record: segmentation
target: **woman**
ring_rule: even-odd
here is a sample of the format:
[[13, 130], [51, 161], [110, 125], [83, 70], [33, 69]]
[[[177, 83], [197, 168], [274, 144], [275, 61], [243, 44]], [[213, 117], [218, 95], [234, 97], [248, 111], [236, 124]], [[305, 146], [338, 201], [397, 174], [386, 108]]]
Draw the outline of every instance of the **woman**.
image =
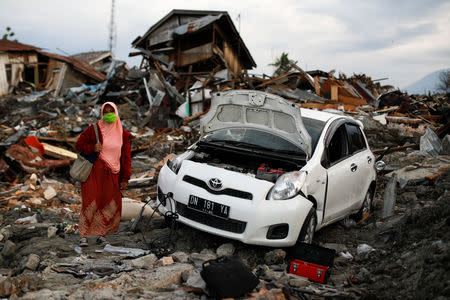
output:
[[79, 221], [80, 246], [88, 246], [87, 237], [91, 235], [97, 235], [97, 244], [103, 244], [107, 243], [105, 235], [117, 231], [120, 223], [122, 207], [121, 188], [126, 190], [131, 173], [131, 156], [130, 133], [123, 129], [118, 113], [116, 105], [111, 102], [107, 102], [102, 105], [101, 111], [102, 119], [97, 123], [99, 139], [99, 143], [97, 144], [93, 125], [90, 126], [81, 134], [76, 143], [76, 150], [88, 156], [93, 155], [97, 155], [90, 174], [87, 180], [81, 184], [82, 200], [82, 206]]

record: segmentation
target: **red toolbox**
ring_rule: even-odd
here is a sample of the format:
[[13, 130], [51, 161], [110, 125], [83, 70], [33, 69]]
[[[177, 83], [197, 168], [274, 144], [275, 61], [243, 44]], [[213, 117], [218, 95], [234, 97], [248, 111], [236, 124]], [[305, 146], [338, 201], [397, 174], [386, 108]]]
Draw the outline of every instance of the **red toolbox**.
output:
[[305, 277], [312, 281], [322, 283], [326, 283], [330, 274], [330, 269], [333, 265], [334, 261], [335, 250], [326, 248], [310, 244], [302, 243], [293, 249], [293, 258], [288, 266], [288, 273], [289, 273]]

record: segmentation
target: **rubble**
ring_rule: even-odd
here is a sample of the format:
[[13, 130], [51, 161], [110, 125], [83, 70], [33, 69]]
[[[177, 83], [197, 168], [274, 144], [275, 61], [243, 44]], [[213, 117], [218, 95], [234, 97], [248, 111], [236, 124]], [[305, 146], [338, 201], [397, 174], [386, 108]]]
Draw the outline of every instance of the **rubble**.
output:
[[[207, 291], [199, 273], [204, 261], [222, 256], [236, 255], [259, 276], [261, 282], [246, 299], [264, 297], [276, 299], [341, 297], [346, 298], [392, 298], [395, 289], [395, 297], [416, 298], [449, 297], [447, 264], [450, 249], [449, 234], [450, 180], [449, 104], [446, 95], [407, 95], [363, 74], [344, 75], [318, 70], [307, 71], [292, 63], [290, 72], [274, 77], [249, 73], [256, 64], [227, 12], [190, 11], [174, 10], [132, 43], [137, 51], [129, 55], [142, 57], [141, 67], [130, 68], [107, 53], [97, 53], [80, 64], [76, 59], [46, 53], [37, 47], [21, 44], [17, 51], [31, 57], [50, 59], [49, 68], [82, 73], [83, 80], [69, 86], [63, 77], [54, 77], [54, 83], [32, 87], [16, 77], [6, 91], [1, 90], [0, 107], [0, 296], [28, 299], [69, 298], [99, 299], [146, 298], [172, 298], [195, 299], [205, 298]], [[157, 195], [156, 182], [159, 170], [167, 160], [182, 152], [199, 138], [199, 118], [209, 110], [211, 94], [231, 89], [254, 89], [276, 94], [304, 108], [319, 109], [350, 115], [363, 123], [371, 149], [387, 166], [378, 176], [373, 213], [358, 223], [350, 219], [317, 232], [315, 242], [337, 252], [328, 285], [322, 285], [285, 272], [290, 256], [289, 249], [275, 249], [239, 244], [182, 226], [172, 227], [150, 207]], [[69, 166], [76, 156], [74, 145], [79, 134], [100, 117], [100, 103], [111, 100], [118, 104], [123, 126], [132, 133], [132, 178], [124, 195], [122, 222], [118, 232], [107, 237], [109, 244], [103, 247], [92, 245], [78, 250], [77, 222], [81, 205], [80, 186], [69, 178]], [[144, 211], [135, 231], [130, 229], [143, 207]], [[239, 43], [226, 46], [228, 36], [234, 37]], [[171, 19], [184, 20], [173, 26]], [[0, 44], [0, 56], [5, 53]]]

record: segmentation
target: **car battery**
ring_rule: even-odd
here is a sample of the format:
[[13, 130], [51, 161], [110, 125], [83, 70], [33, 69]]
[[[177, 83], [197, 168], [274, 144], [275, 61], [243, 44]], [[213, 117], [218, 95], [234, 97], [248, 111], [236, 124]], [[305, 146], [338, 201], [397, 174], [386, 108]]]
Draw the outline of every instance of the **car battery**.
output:
[[269, 168], [266, 164], [262, 164], [258, 167], [256, 177], [258, 179], [265, 180], [269, 181], [274, 182], [283, 174], [283, 170], [281, 169], [277, 169]]
[[305, 243], [301, 243], [293, 249], [293, 258], [287, 266], [287, 272], [293, 274], [305, 277], [312, 281], [322, 283], [326, 283], [329, 277], [334, 261], [335, 250]]

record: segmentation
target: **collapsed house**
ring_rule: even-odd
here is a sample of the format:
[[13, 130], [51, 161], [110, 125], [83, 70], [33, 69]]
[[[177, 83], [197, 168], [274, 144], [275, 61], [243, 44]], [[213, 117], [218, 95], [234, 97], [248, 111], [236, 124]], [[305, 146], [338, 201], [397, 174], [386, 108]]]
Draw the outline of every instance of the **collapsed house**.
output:
[[34, 88], [39, 91], [46, 90], [54, 90], [54, 95], [56, 96], [65, 94], [67, 89], [71, 87], [76, 87], [85, 84], [96, 84], [105, 80], [106, 76], [87, 63], [74, 58], [60, 55], [43, 51], [37, 47], [7, 40], [0, 40], [0, 96], [11, 93], [16, 89], [23, 85]]
[[108, 51], [93, 51], [89, 52], [85, 52], [76, 54], [71, 56], [71, 58], [74, 58], [87, 63], [99, 71], [106, 74], [106, 71], [107, 73], [109, 67], [114, 59], [114, 55], [112, 52]]

